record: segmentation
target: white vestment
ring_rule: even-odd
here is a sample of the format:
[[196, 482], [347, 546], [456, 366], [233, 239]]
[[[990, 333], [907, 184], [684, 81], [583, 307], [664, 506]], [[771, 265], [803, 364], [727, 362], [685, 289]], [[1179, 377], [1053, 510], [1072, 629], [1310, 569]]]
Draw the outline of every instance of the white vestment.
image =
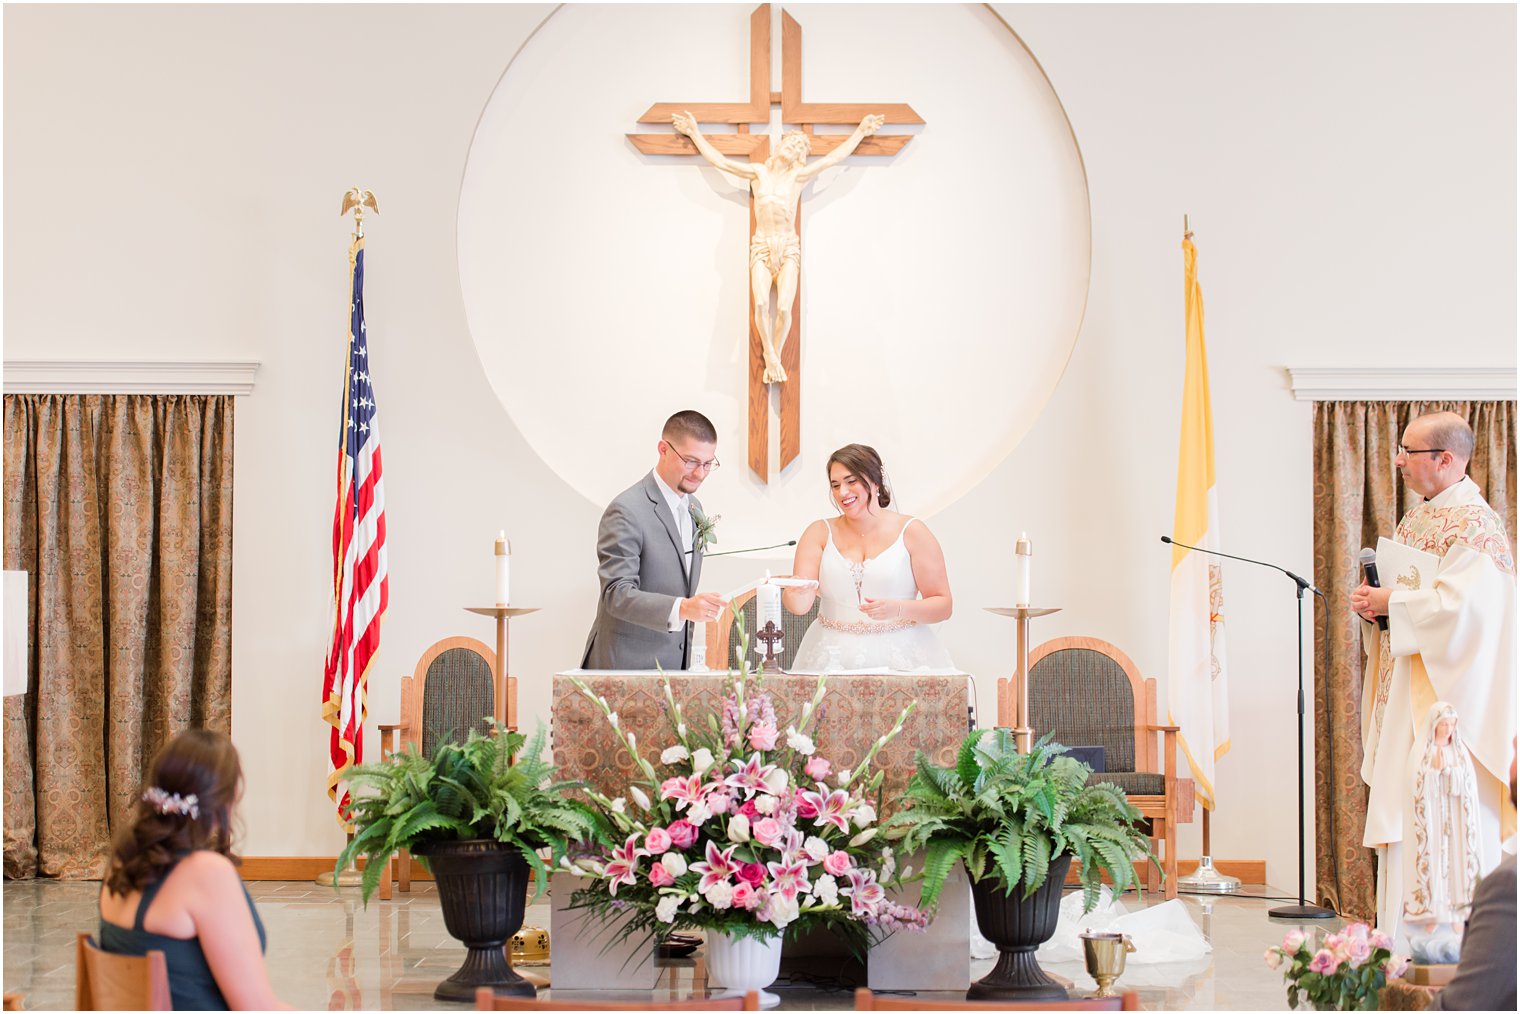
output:
[[[1406, 898], [1403, 845], [1414, 838], [1406, 824], [1409, 759], [1415, 747], [1416, 725], [1438, 699], [1450, 702], [1462, 718], [1465, 745], [1473, 757], [1479, 800], [1481, 869], [1486, 873], [1499, 862], [1501, 838], [1513, 832], [1513, 808], [1508, 806], [1508, 770], [1515, 729], [1516, 684], [1515, 585], [1513, 559], [1502, 523], [1467, 477], [1410, 511], [1399, 524], [1397, 541], [1442, 558], [1430, 587], [1393, 589], [1389, 602], [1389, 630], [1384, 634], [1372, 623], [1363, 624], [1369, 660], [1365, 670], [1362, 705], [1363, 760], [1361, 775], [1370, 788], [1364, 843], [1378, 852], [1378, 928], [1399, 937]], [[1501, 831], [1501, 811], [1507, 808], [1507, 827]]]

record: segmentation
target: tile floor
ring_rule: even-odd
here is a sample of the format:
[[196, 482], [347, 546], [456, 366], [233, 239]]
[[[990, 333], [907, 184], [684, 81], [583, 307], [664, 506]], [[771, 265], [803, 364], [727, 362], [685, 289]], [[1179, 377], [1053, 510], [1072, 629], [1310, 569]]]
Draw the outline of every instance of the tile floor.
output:
[[[433, 1000], [433, 986], [455, 970], [463, 958], [463, 947], [447, 935], [432, 883], [418, 882], [411, 893], [361, 908], [355, 888], [337, 894], [330, 888], [295, 882], [263, 882], [249, 885], [269, 935], [268, 962], [280, 997], [300, 1010], [426, 1010], [466, 1008]], [[1212, 955], [1192, 963], [1130, 967], [1120, 984], [1139, 991], [1145, 1010], [1203, 1010], [1287, 1009], [1280, 976], [1263, 966], [1263, 949], [1279, 941], [1287, 926], [1265, 916], [1274, 903], [1260, 898], [1183, 898], [1191, 915], [1215, 946]], [[72, 1009], [74, 994], [74, 940], [76, 932], [96, 926], [97, 882], [6, 881], [3, 888], [3, 990], [23, 993], [27, 1009]], [[781, 981], [771, 989], [782, 997], [782, 1009], [807, 1010], [852, 1008], [854, 984], [814, 979], [811, 983]], [[672, 961], [664, 971], [656, 997], [685, 997], [704, 988], [700, 961]], [[1080, 965], [1047, 965], [1048, 972], [1073, 981], [1073, 996], [1088, 995], [1095, 986]], [[548, 925], [547, 905], [534, 905], [528, 911], [529, 924]], [[971, 977], [981, 977], [991, 966], [991, 960], [972, 963]], [[567, 1000], [589, 995], [549, 991], [545, 995]]]

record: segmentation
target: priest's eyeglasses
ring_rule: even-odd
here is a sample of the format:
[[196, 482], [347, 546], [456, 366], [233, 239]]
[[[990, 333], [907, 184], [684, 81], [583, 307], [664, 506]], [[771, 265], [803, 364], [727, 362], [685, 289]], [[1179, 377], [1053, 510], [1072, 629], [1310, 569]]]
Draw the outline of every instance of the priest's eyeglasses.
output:
[[682, 461], [687, 471], [704, 471], [709, 473], [721, 467], [721, 463], [716, 458], [705, 461], [681, 454], [672, 445], [667, 442], [666, 447]]
[[1407, 449], [1400, 445], [1397, 452], [1397, 456], [1407, 457], [1411, 455], [1424, 453], [1437, 454], [1444, 453], [1446, 449], [1442, 448], [1416, 449]]

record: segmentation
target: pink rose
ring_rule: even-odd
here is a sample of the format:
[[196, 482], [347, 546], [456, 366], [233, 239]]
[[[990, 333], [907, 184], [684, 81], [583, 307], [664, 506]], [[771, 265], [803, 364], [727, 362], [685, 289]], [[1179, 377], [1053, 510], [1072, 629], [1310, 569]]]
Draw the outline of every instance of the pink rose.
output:
[[1288, 931], [1283, 940], [1282, 947], [1289, 955], [1295, 954], [1302, 946], [1305, 940], [1305, 935], [1301, 930], [1293, 929]]
[[712, 814], [724, 814], [729, 811], [733, 799], [732, 795], [726, 792], [715, 792], [707, 797], [706, 803]]
[[823, 864], [826, 872], [831, 875], [837, 877], [845, 875], [851, 868], [853, 864], [851, 857], [846, 852], [840, 851], [834, 851], [824, 859]]
[[753, 800], [747, 800], [740, 808], [738, 812], [753, 821], [762, 816], [759, 812]]
[[796, 809], [796, 816], [801, 819], [817, 818], [818, 810], [816, 803], [804, 795], [801, 789], [795, 791], [794, 797]]
[[698, 828], [683, 818], [671, 823], [667, 829], [669, 836], [674, 847], [684, 850], [689, 848], [695, 843], [699, 836]]
[[761, 903], [761, 898], [755, 887], [746, 881], [740, 880], [733, 889], [732, 904], [734, 908], [742, 908], [751, 911]]
[[831, 773], [831, 765], [828, 760], [820, 756], [815, 755], [808, 760], [804, 766], [805, 773], [811, 778], [817, 781], [823, 781]]
[[758, 722], [750, 726], [748, 733], [749, 743], [754, 750], [769, 751], [775, 747], [778, 735], [778, 730], [774, 724]]
[[1283, 958], [1281, 950], [1275, 947], [1270, 947], [1265, 950], [1264, 958], [1265, 962], [1269, 968], [1275, 970], [1279, 968], [1282, 962]]
[[1340, 965], [1340, 961], [1329, 950], [1321, 948], [1313, 957], [1308, 966], [1309, 971], [1327, 975], [1333, 974]]
[[1386, 934], [1378, 930], [1373, 930], [1370, 934], [1369, 941], [1374, 948], [1387, 950], [1391, 951], [1393, 944], [1392, 939]]
[[648, 876], [651, 884], [656, 887], [660, 887], [669, 886], [675, 883], [675, 879], [663, 865], [659, 863], [654, 863], [651, 868]]
[[645, 847], [650, 855], [657, 856], [666, 852], [672, 847], [672, 838], [669, 832], [663, 828], [655, 827], [648, 832], [645, 841]]
[[740, 863], [737, 874], [738, 879], [753, 886], [757, 886], [763, 882], [766, 872], [766, 868], [763, 864], [755, 863]]
[[773, 818], [767, 817], [760, 820], [752, 825], [752, 835], [754, 839], [763, 845], [774, 846], [781, 837], [782, 831], [780, 823]]

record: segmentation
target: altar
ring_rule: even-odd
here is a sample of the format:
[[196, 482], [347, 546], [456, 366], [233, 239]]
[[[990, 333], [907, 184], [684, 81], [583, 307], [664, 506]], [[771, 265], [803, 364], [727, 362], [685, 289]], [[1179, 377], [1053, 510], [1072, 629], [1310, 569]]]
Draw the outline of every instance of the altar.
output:
[[[900, 734], [878, 753], [872, 768], [885, 772], [881, 789], [883, 816], [893, 811], [915, 769], [915, 751], [922, 750], [936, 764], [953, 765], [957, 748], [968, 730], [974, 702], [974, 677], [957, 669], [906, 673], [766, 674], [763, 686], [771, 693], [780, 729], [795, 724], [803, 706], [814, 696], [820, 679], [826, 679], [826, 692], [808, 733], [837, 769], [854, 769], [877, 738], [888, 732], [906, 705], [918, 702]], [[621, 795], [629, 783], [642, 777], [599, 710], [571, 682], [575, 678], [606, 699], [625, 729], [633, 731], [648, 750], [646, 759], [657, 763], [660, 751], [675, 741], [666, 708], [659, 671], [598, 671], [572, 670], [557, 674], [553, 679], [551, 728], [554, 759], [560, 778], [582, 780], [606, 795]], [[687, 714], [719, 713], [732, 679], [726, 672], [670, 672], [673, 697]]]

